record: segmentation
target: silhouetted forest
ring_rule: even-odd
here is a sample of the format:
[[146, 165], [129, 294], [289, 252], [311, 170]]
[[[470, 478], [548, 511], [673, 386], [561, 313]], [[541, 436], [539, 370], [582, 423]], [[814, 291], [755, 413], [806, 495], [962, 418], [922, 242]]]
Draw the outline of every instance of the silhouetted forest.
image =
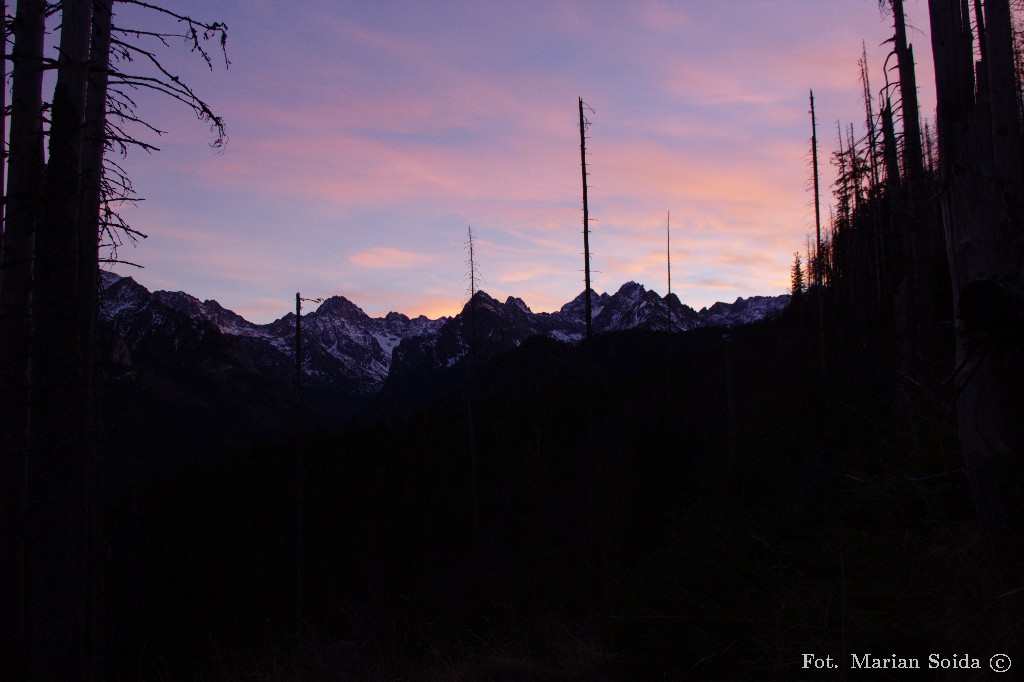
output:
[[954, 427], [940, 406], [909, 430], [907, 405], [890, 368], [865, 363], [858, 344], [845, 344], [829, 357], [828, 380], [820, 378], [810, 311], [793, 308], [787, 318], [729, 332], [607, 334], [575, 347], [538, 338], [480, 368], [476, 402], [480, 521], [473, 522], [465, 383], [423, 409], [311, 435], [301, 443], [305, 454], [304, 619], [295, 621], [294, 445], [256, 446], [229, 459], [146, 485], [113, 516], [123, 520], [110, 533], [115, 581], [124, 602], [111, 612], [116, 651], [131, 652], [124, 678], [181, 679], [200, 673], [214, 679], [658, 679], [797, 678], [802, 653], [895, 652], [923, 656], [932, 651], [997, 653], [1018, 640], [1017, 594], [997, 599], [994, 588], [1011, 578], [1009, 557], [989, 553], [958, 453]]
[[880, 4], [890, 12], [894, 29], [884, 85], [874, 96], [866, 56], [859, 62], [865, 109], [864, 135], [857, 136], [854, 125], [837, 124], [837, 148], [830, 156], [839, 176], [831, 190], [835, 201], [830, 223], [808, 248], [806, 293], [800, 289], [800, 262], [794, 262], [794, 291], [813, 301], [807, 314], [817, 320], [822, 373], [839, 337], [856, 346], [866, 361], [890, 368], [892, 381], [902, 397], [915, 450], [931, 415], [946, 412], [954, 421], [965, 470], [990, 533], [1000, 537], [999, 544], [1013, 544], [1008, 527], [1022, 510], [1019, 472], [1023, 402], [1017, 387], [1023, 377], [1019, 346], [1024, 324], [1022, 287], [1024, 196], [1021, 114], [1024, 109], [1024, 42], [1020, 22], [1009, 2], [965, 3], [932, 1], [929, 7], [937, 102], [934, 125], [920, 122], [913, 45], [909, 45], [901, 0]]

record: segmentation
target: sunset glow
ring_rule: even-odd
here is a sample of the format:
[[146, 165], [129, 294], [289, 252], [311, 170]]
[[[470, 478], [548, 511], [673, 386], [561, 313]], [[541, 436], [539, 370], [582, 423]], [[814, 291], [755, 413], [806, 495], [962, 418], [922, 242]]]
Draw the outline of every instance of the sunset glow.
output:
[[[866, 42], [874, 92], [881, 90], [890, 23], [875, 1], [769, 0], [732, 3], [655, 0], [640, 2], [306, 2], [286, 9], [268, 0], [186, 1], [176, 9], [228, 24], [230, 69], [207, 67], [184, 49], [166, 50], [167, 59], [227, 122], [230, 141], [221, 155], [209, 151], [204, 126], [168, 103], [140, 96], [140, 113], [167, 134], [156, 140], [160, 153], [131, 155], [124, 163], [145, 201], [124, 213], [149, 238], [119, 255], [146, 268], [114, 267], [152, 289], [182, 290], [219, 303], [254, 321], [266, 322], [286, 314], [297, 290], [315, 298], [342, 294], [376, 317], [394, 310], [413, 316], [455, 314], [466, 298], [465, 232], [472, 224], [484, 289], [494, 297], [521, 296], [534, 311], [555, 310], [583, 289], [577, 96], [593, 107], [588, 145], [595, 290], [612, 292], [628, 279], [665, 293], [665, 212], [672, 211], [672, 290], [694, 308], [748, 296], [786, 293], [792, 257], [814, 228], [810, 180], [808, 90], [815, 89], [823, 174], [823, 216], [828, 214], [837, 122], [865, 132], [857, 61]], [[934, 103], [926, 6], [912, 1], [906, 6], [916, 49], [923, 115], [932, 118]]]

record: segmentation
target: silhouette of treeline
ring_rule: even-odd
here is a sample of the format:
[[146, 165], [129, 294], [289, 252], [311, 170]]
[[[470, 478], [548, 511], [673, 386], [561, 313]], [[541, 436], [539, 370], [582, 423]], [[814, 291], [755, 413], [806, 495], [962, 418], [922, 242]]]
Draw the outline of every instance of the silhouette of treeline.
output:
[[[825, 315], [831, 339], [852, 339], [853, 345], [900, 360], [909, 380], [938, 361], [945, 367], [952, 344], [943, 339], [927, 349], [918, 348], [951, 329], [952, 300], [941, 218], [938, 206], [938, 176], [936, 142], [927, 121], [921, 134], [912, 45], [908, 45], [901, 1], [879, 3], [891, 10], [894, 25], [893, 48], [884, 66], [885, 86], [872, 85], [866, 49], [858, 61], [865, 116], [859, 123], [865, 132], [858, 134], [856, 124], [835, 121], [836, 148], [830, 155], [837, 176], [832, 188], [831, 220], [823, 234], [820, 251], [810, 242], [806, 258], [807, 272], [798, 274], [813, 296], [826, 298]], [[794, 272], [793, 290], [802, 289]]]
[[793, 291], [800, 294], [806, 280], [808, 296], [798, 296], [797, 307], [820, 327], [824, 346], [817, 353], [852, 353], [888, 367], [904, 401], [909, 430], [920, 440], [937, 418], [955, 419], [964, 467], [991, 533], [1013, 546], [1006, 529], [1021, 511], [1020, 465], [1024, 452], [1024, 406], [1018, 388], [1024, 376], [1019, 344], [1024, 324], [1024, 178], [1021, 136], [1024, 105], [1024, 46], [1020, 24], [1008, 0], [968, 2], [937, 0], [928, 3], [937, 97], [936, 122], [920, 124], [913, 46], [908, 43], [902, 0], [880, 2], [893, 18], [892, 50], [884, 65], [885, 86], [872, 85], [865, 51], [859, 62], [865, 115], [860, 136], [853, 123], [836, 122], [837, 147], [831, 155], [837, 174], [831, 223], [819, 250], [808, 245], [806, 278], [798, 256], [793, 269]]

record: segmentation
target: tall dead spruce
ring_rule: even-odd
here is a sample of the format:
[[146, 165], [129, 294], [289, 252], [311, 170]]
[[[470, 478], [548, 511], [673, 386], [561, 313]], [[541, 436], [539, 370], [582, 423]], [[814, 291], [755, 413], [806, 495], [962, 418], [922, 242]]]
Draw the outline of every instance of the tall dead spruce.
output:
[[1021, 155], [1022, 145], [1013, 54], [1011, 15], [1008, 0], [989, 0], [974, 4], [973, 10], [959, 0], [930, 0], [929, 6], [936, 85], [941, 208], [954, 300], [957, 368], [953, 376], [959, 440], [965, 464], [988, 525], [999, 539], [1007, 542], [1022, 507], [1014, 478], [1019, 475], [1024, 449], [1024, 406], [1019, 388], [1024, 378], [1020, 349], [1024, 303], [1024, 178]]
[[[590, 267], [588, 179], [586, 145], [586, 133], [591, 124], [585, 115], [585, 111], [595, 112], [580, 97], [578, 103], [582, 189], [583, 230], [584, 246], [584, 260], [585, 338], [587, 342], [584, 348], [585, 438], [587, 463], [584, 467], [584, 479], [583, 484], [586, 503], [583, 522], [584, 534], [586, 540], [585, 551], [586, 561], [592, 568], [597, 565], [596, 546], [595, 541], [598, 523], [596, 518], [597, 508], [595, 503], [597, 478], [602, 468], [594, 447], [593, 380], [591, 361], [592, 348], [589, 342], [593, 336], [591, 271]], [[592, 570], [591, 577], [597, 579]]]
[[579, 97], [579, 124], [582, 179], [582, 201], [583, 219], [585, 304], [585, 331], [587, 340], [592, 337], [592, 308], [589, 231], [588, 177], [586, 151], [586, 132], [590, 125], [589, 120], [585, 118], [584, 110], [586, 109], [593, 113], [592, 109]]
[[893, 186], [899, 191], [895, 203], [894, 223], [898, 227], [902, 253], [902, 266], [899, 273], [896, 294], [896, 324], [901, 347], [902, 373], [916, 380], [921, 370], [921, 342], [927, 324], [935, 316], [930, 308], [930, 269], [932, 246], [937, 240], [929, 232], [930, 225], [925, 216], [923, 190], [923, 155], [913, 47], [908, 43], [906, 22], [902, 0], [888, 0], [893, 16], [893, 53], [897, 59], [900, 107], [903, 128], [902, 163], [902, 182]]
[[478, 457], [476, 435], [476, 406], [478, 359], [477, 314], [476, 316], [478, 283], [480, 278], [475, 256], [475, 240], [471, 226], [468, 226], [465, 246], [467, 253], [466, 263], [468, 275], [470, 296], [468, 305], [469, 321], [469, 347], [468, 351], [469, 369], [469, 377], [467, 393], [467, 413], [469, 448], [469, 467], [471, 512], [475, 532], [480, 530]]
[[811, 265], [810, 286], [813, 290], [817, 303], [817, 322], [819, 341], [819, 365], [823, 375], [825, 371], [825, 356], [824, 286], [824, 270], [821, 231], [819, 174], [818, 163], [818, 149], [816, 129], [816, 121], [813, 90], [809, 93], [812, 130], [811, 145], [815, 218], [816, 237], [814, 259], [808, 261]]
[[[175, 28], [166, 32], [117, 25], [113, 20], [113, 0], [66, 0], [54, 9], [41, 0], [19, 0], [13, 21], [12, 80], [10, 116], [10, 154], [6, 157], [3, 225], [0, 240], [0, 390], [5, 407], [0, 418], [0, 543], [5, 549], [0, 565], [0, 609], [4, 613], [0, 667], [15, 679], [106, 679], [103, 542], [99, 532], [103, 463], [95, 435], [95, 335], [101, 243], [112, 247], [137, 235], [116, 214], [117, 203], [135, 199], [130, 181], [108, 152], [156, 148], [140, 139], [132, 130], [156, 131], [136, 113], [137, 92], [145, 90], [166, 94], [187, 106], [213, 129], [215, 147], [225, 142], [223, 123], [193, 91], [165, 67], [147, 44], [183, 39], [213, 67], [204, 43], [211, 38], [224, 46], [226, 26], [203, 22], [139, 0], [119, 0], [170, 22]], [[60, 43], [55, 61], [44, 53], [46, 30], [60, 27]], [[43, 72], [56, 65], [56, 80], [50, 101], [43, 101]]]

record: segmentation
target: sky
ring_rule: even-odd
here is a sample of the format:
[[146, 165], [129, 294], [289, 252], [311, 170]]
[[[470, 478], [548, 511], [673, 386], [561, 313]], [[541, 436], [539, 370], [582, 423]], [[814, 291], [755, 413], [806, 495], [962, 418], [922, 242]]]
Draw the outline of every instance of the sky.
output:
[[[358, 1], [183, 0], [168, 4], [177, 11], [228, 24], [228, 69], [213, 44], [213, 70], [181, 43], [159, 47], [160, 57], [224, 118], [230, 138], [224, 150], [211, 150], [208, 126], [175, 102], [138, 92], [139, 114], [165, 134], [143, 136], [161, 149], [120, 159], [144, 202], [122, 208], [126, 219], [149, 238], [120, 247], [118, 257], [145, 267], [111, 266], [151, 289], [183, 290], [201, 299], [213, 299], [254, 322], [269, 322], [294, 309], [295, 292], [312, 299], [342, 294], [373, 317], [392, 311], [434, 317], [456, 314], [468, 297], [467, 228], [472, 226], [480, 287], [496, 298], [520, 297], [535, 311], [554, 311], [583, 291], [582, 219], [578, 97], [589, 105], [588, 159], [593, 289], [612, 293], [629, 280], [666, 293], [666, 223], [671, 212], [672, 291], [694, 308], [748, 296], [787, 293], [793, 257], [814, 230], [808, 91], [815, 90], [824, 219], [828, 216], [837, 120], [863, 134], [865, 118], [857, 62], [865, 43], [874, 93], [882, 90], [891, 21], [874, 0], [517, 0], [388, 0]], [[906, 8], [916, 53], [923, 117], [935, 114], [926, 2], [909, 0]], [[153, 18], [122, 6], [114, 23], [131, 28], [156, 28]]]

